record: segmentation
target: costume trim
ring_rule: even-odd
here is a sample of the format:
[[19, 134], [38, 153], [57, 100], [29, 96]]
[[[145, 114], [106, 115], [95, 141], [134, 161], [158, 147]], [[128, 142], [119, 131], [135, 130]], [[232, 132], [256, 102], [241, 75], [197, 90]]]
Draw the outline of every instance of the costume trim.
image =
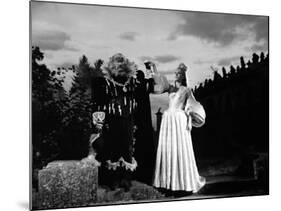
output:
[[124, 166], [126, 170], [135, 171], [137, 166], [138, 166], [136, 161], [134, 157], [132, 159], [132, 163], [126, 162], [122, 156], [119, 160], [120, 163], [123, 168]]
[[120, 161], [112, 162], [111, 160], [107, 160], [106, 163], [107, 164], [106, 167], [110, 170], [114, 170], [114, 171], [118, 168], [116, 167], [120, 167]]
[[100, 137], [100, 133], [94, 133], [96, 134], [91, 134], [89, 143], [90, 147], [93, 143], [94, 141], [95, 143], [95, 139], [96, 140]]

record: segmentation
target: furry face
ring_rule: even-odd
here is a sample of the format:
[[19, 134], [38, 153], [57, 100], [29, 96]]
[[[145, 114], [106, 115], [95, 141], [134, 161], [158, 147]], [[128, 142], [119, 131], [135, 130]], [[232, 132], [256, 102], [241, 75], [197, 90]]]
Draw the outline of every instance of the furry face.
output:
[[134, 62], [130, 62], [125, 56], [120, 53], [118, 53], [109, 58], [111, 59], [104, 65], [103, 69], [103, 73], [104, 73], [106, 77], [115, 78], [128, 78], [134, 75], [135, 75], [136, 71], [137, 68], [135, 63]]

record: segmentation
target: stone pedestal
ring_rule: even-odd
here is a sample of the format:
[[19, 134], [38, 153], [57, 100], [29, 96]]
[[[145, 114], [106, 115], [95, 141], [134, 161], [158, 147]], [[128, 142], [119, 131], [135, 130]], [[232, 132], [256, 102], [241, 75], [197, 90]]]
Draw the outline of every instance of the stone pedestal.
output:
[[98, 164], [95, 159], [87, 158], [81, 161], [57, 161], [49, 163], [46, 168], [39, 171], [39, 186], [40, 204], [40, 208], [62, 208], [71, 207], [86, 206], [91, 203], [96, 202], [97, 198], [98, 176]]

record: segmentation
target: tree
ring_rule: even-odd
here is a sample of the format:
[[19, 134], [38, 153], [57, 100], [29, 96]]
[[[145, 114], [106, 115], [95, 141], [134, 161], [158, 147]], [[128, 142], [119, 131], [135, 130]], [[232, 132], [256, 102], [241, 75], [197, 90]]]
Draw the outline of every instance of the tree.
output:
[[258, 64], [259, 60], [259, 56], [255, 53], [253, 53], [252, 58], [253, 64]]
[[32, 47], [32, 135], [33, 157], [33, 168], [40, 168], [53, 159], [58, 155], [58, 139], [57, 141], [58, 130], [57, 129], [61, 126], [63, 114], [63, 110], [65, 109], [66, 100], [59, 97], [63, 94], [66, 95], [62, 85], [63, 83], [63, 79], [59, 79], [55, 71], [50, 71], [45, 64], [40, 64], [44, 58], [44, 54], [40, 51], [39, 47]]
[[103, 60], [99, 59], [95, 61], [94, 66], [92, 73], [92, 77], [102, 77], [103, 75], [101, 68], [102, 64], [104, 63]]
[[68, 108], [67, 109], [66, 114], [63, 119], [64, 130], [61, 135], [60, 141], [60, 145], [62, 150], [61, 157], [64, 159], [80, 159], [87, 155], [88, 151], [88, 140], [90, 136], [91, 132], [91, 114], [92, 110], [91, 93], [91, 82], [93, 69], [90, 65], [87, 58], [84, 54], [80, 59], [77, 68], [75, 68], [75, 74], [73, 81], [69, 94]]
[[241, 69], [245, 69], [246, 67], [246, 65], [243, 57], [241, 55], [240, 59]]
[[265, 56], [263, 52], [261, 52], [260, 57], [260, 61], [263, 62], [264, 62], [265, 58]]
[[234, 75], [236, 71], [233, 65], [231, 65], [230, 68], [230, 75], [234, 76], [232, 75]]
[[91, 78], [91, 69], [90, 65], [88, 61], [88, 58], [84, 55], [83, 54], [79, 61], [79, 63], [77, 69], [76, 76], [74, 78], [74, 85], [78, 85], [79, 83], [79, 86], [85, 88], [85, 89], [90, 88]]
[[221, 76], [218, 72], [219, 71], [214, 71], [213, 75], [214, 73], [213, 80], [216, 81], [220, 81], [222, 77]]
[[97, 77], [102, 77], [103, 75], [101, 68], [102, 64], [103, 64], [103, 60], [100, 59], [96, 60], [93, 67], [89, 64], [88, 59], [84, 54], [80, 59], [77, 67], [75, 70], [76, 75], [74, 76], [72, 89], [71, 89], [70, 93], [75, 92], [78, 86], [81, 88], [79, 89], [83, 89], [89, 93], [90, 91], [92, 78]]
[[225, 67], [222, 67], [223, 78], [225, 78], [223, 79], [227, 78], [227, 75]]

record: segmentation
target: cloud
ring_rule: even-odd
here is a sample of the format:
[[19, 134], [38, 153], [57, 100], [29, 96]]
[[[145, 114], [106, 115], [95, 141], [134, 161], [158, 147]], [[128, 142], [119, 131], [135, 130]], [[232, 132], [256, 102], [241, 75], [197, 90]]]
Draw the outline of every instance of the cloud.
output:
[[54, 55], [50, 52], [44, 52], [44, 58], [51, 59], [55, 58], [54, 57]]
[[155, 59], [157, 61], [160, 63], [167, 63], [179, 60], [180, 58], [181, 57], [177, 57], [172, 55], [163, 55], [161, 56], [156, 56]]
[[135, 40], [138, 35], [138, 33], [136, 32], [125, 32], [119, 35], [120, 40], [121, 39], [131, 41], [135, 41]]
[[154, 57], [146, 56], [142, 56], [138, 58], [143, 62], [147, 60], [149, 61], [153, 61], [154, 59]]
[[208, 60], [206, 60], [198, 59], [194, 61], [193, 64], [199, 65], [208, 64], [212, 63], [214, 61]]
[[252, 52], [261, 51], [268, 51], [268, 44], [269, 43], [265, 42], [261, 44], [255, 44], [250, 47], [250, 50], [254, 51]]
[[268, 42], [269, 25], [269, 21], [268, 17], [260, 17], [259, 20], [258, 18], [252, 28], [255, 33], [256, 42], [257, 41], [263, 41]]
[[78, 51], [80, 50], [72, 46], [66, 45], [65, 45], [63, 49], [65, 50], [72, 51]]
[[168, 55], [161, 55], [153, 57], [148, 56], [144, 56], [140, 57], [140, 60], [143, 61], [147, 60], [154, 61], [161, 63], [168, 63], [176, 61], [180, 59], [181, 58], [173, 55], [166, 54]]
[[32, 37], [32, 44], [38, 46], [43, 50], [57, 51], [59, 50], [78, 51], [78, 49], [68, 45], [67, 42], [71, 40], [71, 36], [66, 33], [61, 31], [51, 30], [45, 30], [41, 31], [37, 31], [33, 32]]
[[225, 58], [219, 60], [218, 63], [219, 66], [227, 66], [231, 65], [233, 61], [237, 62], [238, 61], [239, 63], [240, 56], [235, 56], [231, 57]]
[[175, 30], [168, 36], [167, 40], [175, 40], [181, 36], [192, 36], [200, 39], [208, 43], [214, 44], [221, 47], [227, 46], [233, 43], [238, 40], [243, 40], [248, 38], [253, 35], [256, 41], [268, 39], [268, 17], [257, 16], [239, 15], [222, 14], [206, 13], [197, 12], [195, 13], [191, 12], [189, 13], [180, 13], [183, 22], [177, 25]]
[[73, 63], [75, 62], [71, 62], [67, 61], [60, 64], [57, 64], [56, 67], [59, 68], [57, 67], [62, 68], [62, 67], [65, 68], [72, 68], [73, 65], [78, 65]]
[[250, 50], [254, 52], [259, 51], [264, 51], [264, 52], [268, 51], [269, 46], [268, 39], [261, 39], [261, 41], [259, 42], [254, 43], [252, 46], [244, 48], [247, 50]]

